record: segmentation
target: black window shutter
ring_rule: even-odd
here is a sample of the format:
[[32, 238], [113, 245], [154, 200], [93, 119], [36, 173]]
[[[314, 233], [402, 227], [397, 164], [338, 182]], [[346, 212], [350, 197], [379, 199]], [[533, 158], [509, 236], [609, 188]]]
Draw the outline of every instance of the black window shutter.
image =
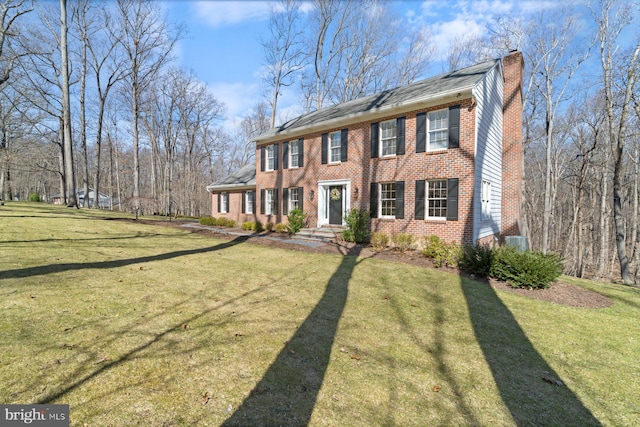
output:
[[242, 193], [242, 202], [241, 213], [243, 213], [243, 215], [246, 211], [246, 197], [247, 193], [248, 192], [244, 191]]
[[217, 199], [217, 212], [220, 213], [221, 211], [221, 194], [219, 191]]
[[277, 143], [273, 145], [274, 157], [274, 170], [278, 170], [278, 160], [279, 154], [278, 145]]
[[304, 140], [305, 139], [301, 138], [298, 141], [298, 166], [303, 168], [304, 164]]
[[395, 183], [396, 187], [396, 197], [395, 204], [396, 202], [395, 215], [395, 219], [404, 219], [404, 189], [405, 185], [404, 181], [398, 181]]
[[263, 145], [260, 149], [260, 171], [263, 172], [264, 172], [265, 168], [265, 157], [266, 155], [264, 146]]
[[266, 194], [265, 189], [261, 189], [260, 192], [260, 213], [264, 215], [265, 213], [265, 198]]
[[327, 133], [323, 133], [321, 137], [321, 151], [322, 149], [321, 156], [321, 163], [323, 164], [327, 164], [328, 158], [328, 135]]
[[371, 158], [377, 158], [378, 156], [378, 150], [379, 128], [379, 123], [376, 122], [371, 124], [370, 139], [371, 137]]
[[405, 155], [405, 125], [406, 117], [399, 117], [396, 121], [396, 155]]
[[416, 196], [415, 205], [415, 219], [419, 220], [423, 220], [425, 217], [425, 180], [418, 180], [414, 182], [416, 187], [415, 192]]
[[273, 189], [273, 206], [274, 210], [272, 213], [272, 214], [277, 215], [278, 213], [278, 189], [276, 188], [277, 189]]
[[348, 159], [348, 129], [342, 129], [341, 132], [341, 162], [346, 162]]
[[299, 201], [298, 200], [299, 209], [302, 211], [304, 211], [303, 207], [303, 203], [304, 197], [303, 198], [304, 188], [302, 187], [300, 187], [298, 191]]
[[289, 193], [288, 188], [283, 188], [282, 193], [282, 214], [287, 216], [288, 212], [288, 205]]
[[426, 113], [424, 112], [422, 113], [418, 113], [416, 117], [416, 152], [418, 153], [426, 151]]
[[288, 165], [289, 143], [287, 142], [283, 142], [283, 160], [282, 165], [283, 163], [283, 169], [286, 169], [290, 166]]
[[449, 148], [459, 148], [460, 120], [460, 105], [449, 107]]
[[378, 216], [378, 184], [374, 182], [372, 182], [370, 186], [370, 214], [371, 218], [377, 218]]
[[458, 178], [452, 178], [447, 180], [447, 220], [452, 220], [450, 221], [458, 220]]

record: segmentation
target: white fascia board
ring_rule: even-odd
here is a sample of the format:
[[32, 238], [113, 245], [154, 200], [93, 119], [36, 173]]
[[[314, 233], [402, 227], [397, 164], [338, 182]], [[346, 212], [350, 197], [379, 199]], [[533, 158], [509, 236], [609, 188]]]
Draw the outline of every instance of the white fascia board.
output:
[[251, 190], [255, 190], [257, 185], [235, 184], [229, 184], [225, 185], [223, 184], [221, 185], [210, 185], [206, 187], [207, 191], [211, 193], [216, 192], [232, 191]]
[[323, 121], [281, 132], [261, 138], [253, 139], [257, 146], [294, 138], [326, 129], [331, 129], [350, 125], [361, 122], [404, 113], [454, 101], [471, 96], [474, 85], [470, 85], [453, 90], [439, 93], [435, 95], [429, 95], [414, 98], [408, 101], [347, 115], [339, 118]]

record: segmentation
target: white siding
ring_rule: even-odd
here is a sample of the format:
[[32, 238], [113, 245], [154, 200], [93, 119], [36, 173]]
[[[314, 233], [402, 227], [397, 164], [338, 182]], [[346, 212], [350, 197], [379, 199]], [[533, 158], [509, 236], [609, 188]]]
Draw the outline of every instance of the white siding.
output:
[[[473, 241], [499, 233], [501, 226], [502, 184], [502, 137], [503, 77], [500, 63], [497, 63], [476, 85], [473, 91], [476, 101], [476, 142], [474, 176], [473, 229]], [[489, 219], [482, 220], [481, 192], [483, 180], [491, 183], [491, 214]]]

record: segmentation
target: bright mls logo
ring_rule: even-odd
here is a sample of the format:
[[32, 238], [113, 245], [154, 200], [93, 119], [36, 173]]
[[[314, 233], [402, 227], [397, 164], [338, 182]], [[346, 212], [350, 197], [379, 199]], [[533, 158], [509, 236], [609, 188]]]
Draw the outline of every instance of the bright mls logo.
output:
[[25, 426], [23, 425], [46, 427], [69, 427], [69, 405], [45, 405], [35, 404], [33, 405], [0, 405], [0, 426]]

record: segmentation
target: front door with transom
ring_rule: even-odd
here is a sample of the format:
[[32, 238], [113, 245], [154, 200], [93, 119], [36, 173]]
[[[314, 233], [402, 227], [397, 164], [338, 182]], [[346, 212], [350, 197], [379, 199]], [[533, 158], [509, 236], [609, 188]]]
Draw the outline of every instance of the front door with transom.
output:
[[343, 209], [343, 186], [329, 186], [329, 224], [334, 225], [342, 225]]

